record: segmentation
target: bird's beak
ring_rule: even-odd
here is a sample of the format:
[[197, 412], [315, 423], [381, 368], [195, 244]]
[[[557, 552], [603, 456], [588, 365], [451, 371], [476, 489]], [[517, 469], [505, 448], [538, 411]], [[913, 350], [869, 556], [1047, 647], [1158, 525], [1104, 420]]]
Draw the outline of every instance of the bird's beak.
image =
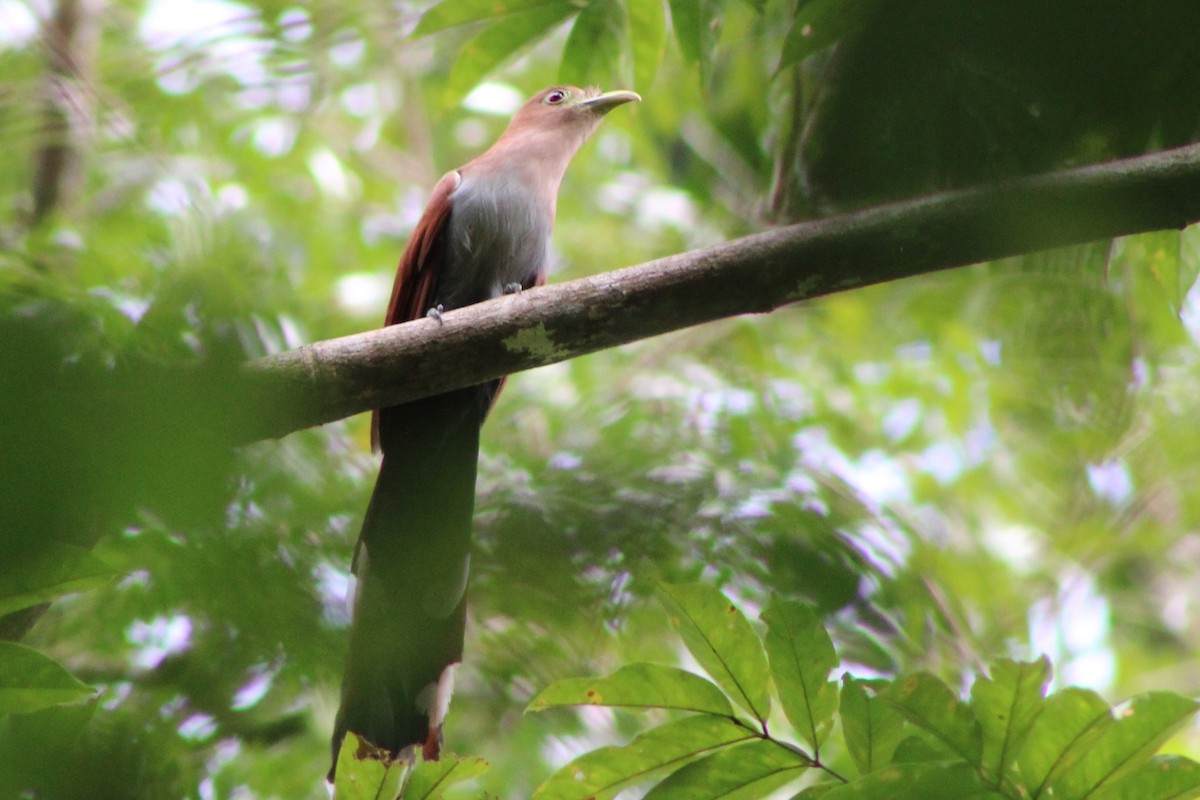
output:
[[616, 90], [602, 93], [595, 97], [588, 98], [579, 102], [579, 106], [590, 110], [599, 115], [605, 114], [613, 108], [626, 103], [640, 101], [641, 97], [636, 92], [624, 90]]

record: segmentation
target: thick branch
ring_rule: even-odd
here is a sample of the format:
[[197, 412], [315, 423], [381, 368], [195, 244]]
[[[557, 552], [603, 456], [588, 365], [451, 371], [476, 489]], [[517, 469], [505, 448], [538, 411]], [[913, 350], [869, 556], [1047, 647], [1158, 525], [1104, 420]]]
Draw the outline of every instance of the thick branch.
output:
[[725, 317], [762, 312], [821, 295], [1016, 254], [1159, 229], [1180, 228], [1200, 218], [1200, 144], [1170, 151], [973, 189], [938, 194], [777, 229], [604, 274], [524, 292], [444, 314], [444, 324], [423, 320], [318, 343], [252, 362], [245, 371], [249, 392], [267, 404], [244, 438], [264, 438], [339, 419], [369, 409], [410, 400]]

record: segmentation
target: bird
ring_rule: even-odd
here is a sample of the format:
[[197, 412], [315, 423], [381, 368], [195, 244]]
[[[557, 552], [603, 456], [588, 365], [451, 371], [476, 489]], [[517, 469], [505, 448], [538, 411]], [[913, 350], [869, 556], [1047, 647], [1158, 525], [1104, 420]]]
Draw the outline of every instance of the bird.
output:
[[[372, 420], [372, 441], [382, 453], [380, 471], [367, 508], [352, 563], [357, 583], [339, 706], [332, 738], [333, 764], [326, 778], [334, 781], [339, 750], [348, 731], [395, 758], [408, 748], [419, 748], [425, 760], [439, 758], [454, 669], [463, 659], [466, 605], [480, 429], [503, 384], [501, 379], [378, 410]], [[386, 314], [384, 326], [431, 317], [439, 325], [444, 312], [545, 283], [558, 190], [570, 161], [612, 108], [642, 99], [637, 93], [562, 85], [541, 90], [519, 109], [494, 146], [439, 180], [403, 251]]]

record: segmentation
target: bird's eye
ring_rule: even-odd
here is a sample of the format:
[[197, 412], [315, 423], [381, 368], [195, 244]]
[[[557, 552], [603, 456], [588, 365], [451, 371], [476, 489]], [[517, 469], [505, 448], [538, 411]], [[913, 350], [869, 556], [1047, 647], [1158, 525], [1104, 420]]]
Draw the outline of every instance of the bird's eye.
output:
[[545, 101], [547, 104], [556, 105], [561, 104], [567, 97], [567, 93], [562, 90], [554, 90], [546, 96]]

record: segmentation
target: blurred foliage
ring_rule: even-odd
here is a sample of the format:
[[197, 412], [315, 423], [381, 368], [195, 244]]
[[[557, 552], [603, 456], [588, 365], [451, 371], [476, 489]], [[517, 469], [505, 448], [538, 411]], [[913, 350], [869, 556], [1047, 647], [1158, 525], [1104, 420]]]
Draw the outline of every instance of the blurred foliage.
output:
[[[364, 417], [230, 450], [243, 410], [224, 376], [244, 359], [379, 324], [399, 251], [437, 177], [491, 144], [519, 99], [560, 78], [638, 89], [646, 102], [607, 122], [571, 167], [558, 204], [555, 280], [625, 266], [790, 220], [875, 201], [1149, 150], [1199, 138], [1197, 7], [1185, 1], [967, 4], [951, 0], [557, 0], [283, 3], [218, 0], [59, 0], [55, 7], [81, 12], [73, 28], [34, 0], [0, 0], [0, 126], [9, 156], [0, 160], [0, 608], [0, 634], [55, 660], [98, 693], [85, 704], [55, 705], [76, 685], [49, 678], [12, 687], [24, 712], [0, 720], [0, 796], [85, 797], [321, 797], [345, 638], [349, 554], [374, 476]], [[579, 753], [636, 735], [641, 718], [605, 710], [522, 716], [536, 692], [564, 676], [608, 673], [629, 662], [687, 663], [652, 595], [659, 582], [717, 584], [753, 616], [774, 594], [819, 608], [843, 664], [863, 678], [925, 671], [958, 688], [1002, 657], [1053, 659], [1060, 679], [1118, 699], [1155, 688], [1195, 695], [1196, 587], [1200, 389], [1197, 232], [1191, 228], [1033, 255], [836, 296], [768, 316], [725, 321], [514, 377], [484, 431], [467, 657], [447, 727], [447, 748], [492, 763], [457, 796], [522, 797]], [[1187, 727], [1172, 744], [1191, 753], [1200, 743]]]

